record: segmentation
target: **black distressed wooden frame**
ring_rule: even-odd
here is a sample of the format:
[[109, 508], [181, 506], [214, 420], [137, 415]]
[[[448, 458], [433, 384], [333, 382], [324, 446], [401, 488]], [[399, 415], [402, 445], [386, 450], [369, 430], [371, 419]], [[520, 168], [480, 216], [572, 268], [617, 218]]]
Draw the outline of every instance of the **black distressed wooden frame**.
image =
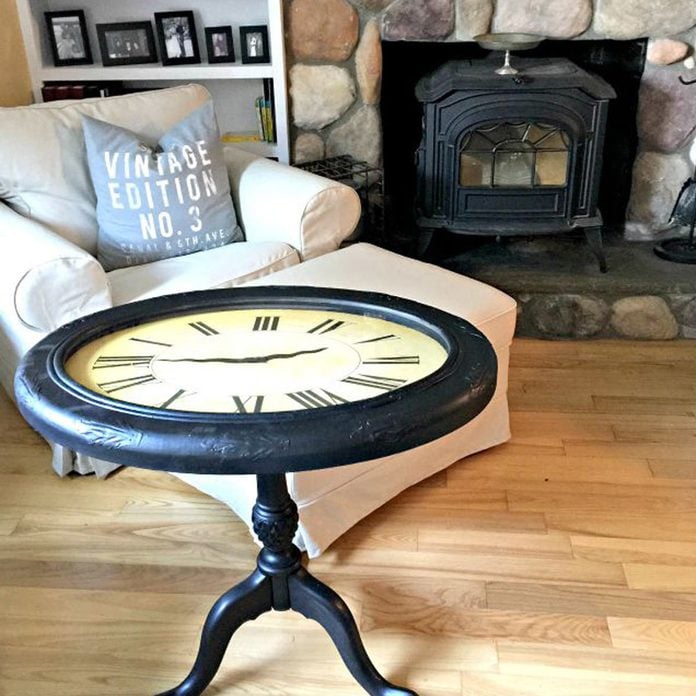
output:
[[[496, 358], [485, 336], [463, 319], [417, 303], [390, 296], [343, 290], [290, 287], [263, 287], [205, 291], [155, 298], [113, 308], [82, 318], [54, 332], [30, 350], [19, 367], [14, 385], [19, 406], [28, 421], [50, 439], [74, 450], [114, 462], [148, 468], [191, 473], [266, 473], [299, 471], [347, 464], [406, 450], [446, 434], [471, 419], [491, 397], [495, 386]], [[450, 356], [439, 370], [419, 381], [369, 399], [330, 407], [332, 419], [326, 409], [274, 413], [222, 414], [164, 410], [126, 403], [92, 392], [71, 379], [62, 367], [71, 354], [88, 342], [114, 331], [158, 318], [228, 308], [286, 308], [299, 307], [371, 314], [410, 326], [440, 340]]]

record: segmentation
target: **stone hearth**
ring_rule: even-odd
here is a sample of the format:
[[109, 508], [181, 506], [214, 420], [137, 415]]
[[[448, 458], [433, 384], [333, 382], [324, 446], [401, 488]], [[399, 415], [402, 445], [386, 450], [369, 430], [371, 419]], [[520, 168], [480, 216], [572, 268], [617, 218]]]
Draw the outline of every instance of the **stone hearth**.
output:
[[594, 257], [580, 235], [552, 238], [542, 237], [495, 240], [470, 239], [463, 245], [460, 237], [444, 235], [433, 244], [427, 255], [428, 261], [486, 282], [514, 296], [518, 302], [518, 335], [555, 339], [616, 337], [642, 339], [696, 338], [696, 273], [693, 266], [672, 263], [658, 258], [652, 251], [653, 242], [628, 241], [622, 235], [610, 232], [604, 235], [609, 272], [600, 274]]
[[[631, 175], [625, 176], [630, 195], [619, 235], [649, 251], [649, 245], [638, 243], [660, 239], [680, 187], [696, 165], [696, 85], [683, 85], [678, 79], [696, 80], [693, 52], [696, 41], [696, 4], [689, 0], [471, 0], [286, 0], [287, 42], [290, 66], [290, 88], [295, 163], [346, 153], [380, 167], [383, 153], [383, 125], [380, 101], [382, 73], [382, 42], [437, 42], [455, 45], [464, 41], [471, 46], [473, 36], [491, 31], [536, 33], [553, 40], [588, 41], [628, 41], [648, 37], [645, 66], [640, 83], [636, 119], [638, 142]], [[653, 277], [655, 291], [636, 294], [629, 284], [600, 298], [610, 308], [606, 316], [610, 318], [619, 298], [631, 300], [624, 307], [633, 312], [633, 297], [654, 296], [664, 301], [672, 321], [668, 335], [692, 335], [694, 306], [684, 299], [670, 300], [675, 293], [665, 292], [670, 274], [696, 274], [696, 269], [660, 261], [665, 284]], [[637, 302], [651, 322], [663, 307], [653, 300]], [[524, 305], [526, 296], [538, 292], [532, 286], [509, 289]], [[584, 332], [602, 336], [617, 323], [606, 319], [600, 331]], [[484, 279], [485, 272], [459, 265], [458, 269]], [[552, 297], [567, 294], [563, 286], [542, 292]], [[610, 247], [610, 275], [618, 273], [617, 263], [611, 261], [617, 249]], [[502, 265], [512, 259], [497, 254], [487, 260]], [[574, 329], [569, 332], [557, 331], [555, 335], [583, 335]], [[519, 276], [531, 284], [534, 273]], [[626, 264], [639, 274], [640, 265]], [[583, 276], [582, 267], [573, 271]]]

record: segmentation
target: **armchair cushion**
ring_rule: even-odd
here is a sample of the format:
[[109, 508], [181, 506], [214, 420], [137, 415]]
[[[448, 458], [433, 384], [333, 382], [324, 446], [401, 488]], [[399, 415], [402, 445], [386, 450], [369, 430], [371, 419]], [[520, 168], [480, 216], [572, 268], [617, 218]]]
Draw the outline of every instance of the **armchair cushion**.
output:
[[97, 198], [98, 239], [97, 258], [107, 271], [218, 247], [242, 239], [242, 232], [237, 223], [212, 101], [207, 101], [161, 137], [156, 149], [129, 130], [84, 116], [83, 125], [89, 169]]
[[113, 300], [115, 306], [162, 295], [208, 289], [231, 287], [297, 264], [300, 260], [296, 250], [286, 244], [268, 241], [264, 242], [233, 244], [193, 254], [115, 270], [107, 274]]
[[198, 85], [185, 85], [178, 87], [114, 97], [51, 102], [23, 107], [0, 108], [0, 199], [21, 214], [45, 225], [53, 231], [94, 255], [96, 251], [97, 229], [95, 210], [96, 202], [87, 167], [82, 131], [81, 116], [85, 115], [128, 128], [154, 143], [170, 128], [210, 98], [209, 91]]

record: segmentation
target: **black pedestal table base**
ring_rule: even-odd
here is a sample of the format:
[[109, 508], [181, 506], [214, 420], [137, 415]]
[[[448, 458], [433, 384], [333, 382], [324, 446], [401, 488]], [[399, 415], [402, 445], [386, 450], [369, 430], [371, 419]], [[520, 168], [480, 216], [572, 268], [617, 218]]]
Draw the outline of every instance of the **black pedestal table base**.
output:
[[354, 619], [347, 606], [335, 592], [304, 569], [299, 549], [292, 543], [298, 524], [297, 507], [288, 493], [284, 474], [257, 475], [258, 495], [252, 518], [255, 532], [264, 545], [257, 558], [257, 567], [248, 578], [229, 590], [218, 599], [209, 613], [203, 628], [198, 654], [191, 672], [179, 685], [158, 696], [198, 696], [209, 685], [219, 668], [232, 635], [245, 622], [255, 619], [267, 611], [293, 609], [308, 618], [316, 620], [330, 635], [350, 673], [370, 696], [418, 696], [414, 691], [391, 684], [379, 674], [366, 653]]

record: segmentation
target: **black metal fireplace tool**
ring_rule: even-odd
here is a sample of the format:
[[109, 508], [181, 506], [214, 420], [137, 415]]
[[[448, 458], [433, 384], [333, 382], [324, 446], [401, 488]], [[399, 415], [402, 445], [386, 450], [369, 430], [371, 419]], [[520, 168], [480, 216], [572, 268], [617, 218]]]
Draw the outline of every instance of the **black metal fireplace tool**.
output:
[[694, 233], [696, 226], [696, 165], [693, 174], [684, 182], [678, 195], [671, 213], [669, 222], [678, 225], [690, 225], [689, 237], [680, 237], [667, 239], [654, 246], [654, 252], [660, 257], [674, 262], [696, 264], [696, 242], [694, 238]]

